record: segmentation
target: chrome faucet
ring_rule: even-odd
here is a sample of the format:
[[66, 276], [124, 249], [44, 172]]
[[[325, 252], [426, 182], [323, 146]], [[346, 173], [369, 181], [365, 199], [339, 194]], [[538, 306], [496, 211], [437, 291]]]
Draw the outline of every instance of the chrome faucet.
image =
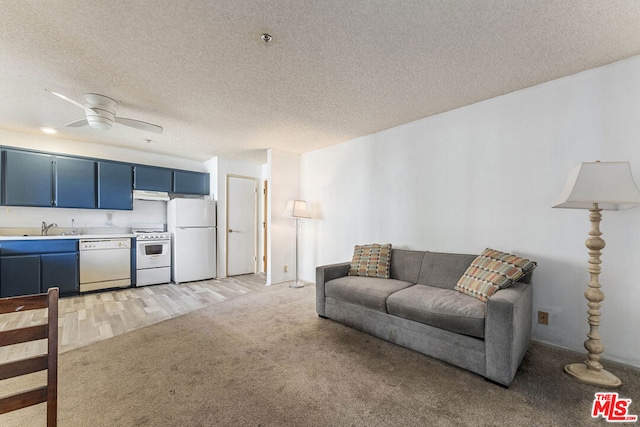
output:
[[58, 226], [56, 225], [58, 224], [54, 223], [47, 225], [43, 220], [41, 228], [41, 236], [47, 236], [50, 229], [56, 227]]

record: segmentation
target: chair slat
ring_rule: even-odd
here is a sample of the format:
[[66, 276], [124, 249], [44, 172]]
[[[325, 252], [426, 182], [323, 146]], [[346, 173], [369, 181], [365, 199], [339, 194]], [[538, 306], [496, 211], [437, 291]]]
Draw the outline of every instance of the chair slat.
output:
[[45, 402], [47, 403], [47, 427], [55, 427], [57, 423], [57, 377], [58, 333], [58, 288], [50, 288], [47, 293], [22, 297], [0, 298], [0, 314], [20, 312], [28, 310], [48, 308], [47, 323], [39, 325], [20, 328], [0, 332], [0, 347], [43, 339], [48, 339], [47, 346], [47, 354], [32, 357], [7, 363], [0, 365], [0, 381], [38, 371], [47, 370], [47, 385], [42, 387], [0, 398], [0, 414]]
[[2, 414], [26, 407], [45, 402], [47, 398], [47, 386], [42, 387], [8, 396], [0, 399], [0, 414]]
[[7, 363], [0, 365], [0, 380], [16, 377], [45, 370], [48, 368], [48, 356], [45, 355], [38, 356]]
[[35, 295], [12, 297], [0, 299], [0, 314], [26, 311], [30, 310], [46, 308], [47, 306], [47, 294], [38, 294]]
[[0, 332], [0, 347], [16, 344], [47, 338], [48, 336], [48, 324], [43, 324], [19, 329], [14, 329]]

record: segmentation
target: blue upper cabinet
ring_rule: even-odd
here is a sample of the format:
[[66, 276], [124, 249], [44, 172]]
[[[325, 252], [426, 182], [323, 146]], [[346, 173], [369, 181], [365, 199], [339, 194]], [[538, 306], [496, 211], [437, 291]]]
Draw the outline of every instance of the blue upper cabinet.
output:
[[171, 192], [172, 190], [172, 170], [165, 168], [141, 165], [134, 165], [134, 189], [141, 190]]
[[79, 208], [95, 208], [96, 204], [95, 173], [95, 161], [68, 157], [60, 157], [47, 154], [24, 151], [10, 150], [5, 150], [2, 154], [3, 187], [2, 198], [2, 204], [16, 206], [31, 206]]
[[133, 189], [133, 166], [128, 164], [104, 161], [98, 161], [98, 208], [103, 209], [132, 210], [133, 206], [132, 187]]
[[61, 156], [47, 153], [1, 147], [2, 151], [0, 166], [1, 189], [0, 204], [11, 206], [33, 206], [71, 208], [133, 210], [133, 189], [196, 195], [210, 195], [210, 177], [208, 173], [180, 170], [144, 165], [134, 165], [120, 162], [69, 156]]
[[3, 150], [2, 155], [2, 204], [14, 206], [35, 206], [50, 207], [54, 204], [53, 192], [52, 155], [12, 150]]
[[209, 174], [196, 172], [175, 170], [173, 172], [173, 192], [177, 193], [186, 194], [209, 195]]
[[67, 157], [57, 157], [56, 155], [54, 168], [55, 172], [55, 207], [80, 208], [96, 208], [96, 162], [91, 160]]
[[174, 170], [166, 168], [142, 165], [134, 165], [134, 171], [135, 175], [134, 180], [134, 189], [139, 190], [160, 191], [184, 194], [188, 194], [209, 195], [209, 174], [197, 172], [178, 170]]

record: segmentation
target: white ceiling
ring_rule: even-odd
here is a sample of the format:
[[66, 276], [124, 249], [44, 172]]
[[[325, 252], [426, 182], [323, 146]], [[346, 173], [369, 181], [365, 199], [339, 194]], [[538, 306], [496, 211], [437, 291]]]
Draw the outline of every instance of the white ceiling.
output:
[[[106, 144], [200, 160], [220, 156], [264, 163], [267, 148], [303, 153], [632, 56], [640, 54], [640, 0], [443, 0], [437, 1], [415, 0], [273, 0], [187, 1], [165, 0], [0, 0], [0, 128], [36, 133], [41, 125], [57, 127], [59, 137]], [[83, 110], [44, 91], [54, 90], [82, 102], [84, 93], [92, 92], [106, 95], [119, 101], [118, 115], [162, 125], [165, 133], [159, 135], [115, 125], [109, 132], [88, 128], [63, 128], [66, 123], [83, 118]], [[267, 46], [259, 38], [265, 31], [274, 37]]]

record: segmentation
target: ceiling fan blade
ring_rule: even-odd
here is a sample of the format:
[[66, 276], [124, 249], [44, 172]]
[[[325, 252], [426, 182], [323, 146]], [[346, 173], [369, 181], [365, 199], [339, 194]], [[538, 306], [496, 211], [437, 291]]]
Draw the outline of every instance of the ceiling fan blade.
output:
[[45, 90], [58, 97], [81, 108], [84, 110], [94, 111], [93, 109], [89, 108], [78, 102], [62, 94], [46, 89]]
[[132, 119], [119, 117], [115, 117], [115, 122], [127, 126], [142, 130], [160, 134], [163, 132], [163, 127], [156, 125], [150, 123]]
[[81, 119], [79, 120], [73, 121], [65, 125], [67, 127], [79, 127], [88, 126], [89, 124], [87, 120], [88, 119]]

